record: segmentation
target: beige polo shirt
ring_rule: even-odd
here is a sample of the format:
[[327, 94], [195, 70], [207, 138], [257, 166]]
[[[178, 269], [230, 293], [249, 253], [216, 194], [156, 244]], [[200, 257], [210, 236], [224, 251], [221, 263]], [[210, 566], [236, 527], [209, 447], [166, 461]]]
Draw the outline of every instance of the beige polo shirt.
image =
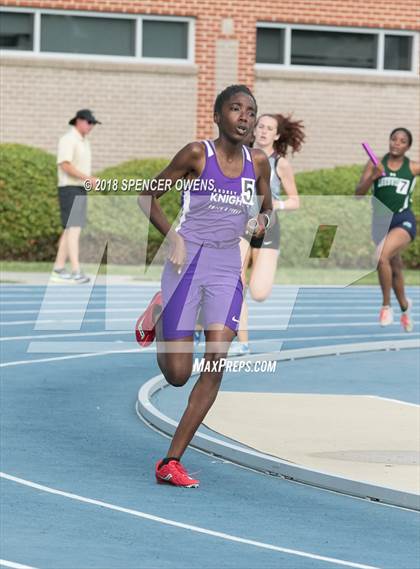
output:
[[58, 146], [57, 158], [58, 172], [58, 186], [83, 186], [83, 180], [74, 177], [64, 172], [60, 165], [63, 162], [69, 162], [78, 170], [87, 176], [91, 176], [91, 153], [90, 144], [86, 136], [84, 138], [74, 126], [69, 131], [60, 138]]

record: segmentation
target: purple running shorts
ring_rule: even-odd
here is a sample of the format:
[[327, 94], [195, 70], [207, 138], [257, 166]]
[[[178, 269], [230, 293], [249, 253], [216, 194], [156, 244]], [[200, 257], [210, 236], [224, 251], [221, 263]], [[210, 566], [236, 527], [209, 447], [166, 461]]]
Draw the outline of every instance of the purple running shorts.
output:
[[180, 275], [171, 262], [167, 261], [164, 267], [162, 278], [163, 310], [163, 334], [165, 340], [178, 339], [193, 335], [199, 312], [200, 322], [206, 331], [211, 324], [219, 324], [227, 326], [236, 333], [238, 329], [243, 299], [243, 287], [241, 279], [241, 262], [239, 246], [235, 245], [224, 248], [211, 246], [211, 244], [197, 244], [190, 241], [185, 241], [187, 252], [187, 260]]

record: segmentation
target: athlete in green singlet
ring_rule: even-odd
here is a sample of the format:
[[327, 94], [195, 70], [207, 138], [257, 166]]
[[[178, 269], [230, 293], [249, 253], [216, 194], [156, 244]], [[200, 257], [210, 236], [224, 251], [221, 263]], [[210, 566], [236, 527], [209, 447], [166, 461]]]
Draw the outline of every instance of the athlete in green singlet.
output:
[[[391, 288], [393, 289], [401, 309], [401, 324], [406, 332], [413, 331], [413, 323], [410, 313], [412, 301], [406, 297], [403, 278], [401, 253], [414, 239], [416, 235], [416, 219], [411, 208], [413, 192], [416, 180], [416, 176], [420, 174], [420, 163], [413, 162], [405, 155], [412, 143], [412, 137], [411, 132], [404, 128], [395, 128], [390, 135], [389, 151], [375, 168], [370, 160], [366, 166], [356, 189], [356, 195], [364, 195], [373, 184], [373, 193], [376, 199], [373, 209], [372, 232], [373, 239], [378, 246], [378, 275], [383, 297], [383, 303], [380, 313], [379, 320], [381, 326], [387, 326], [393, 323], [393, 313], [390, 303]], [[393, 214], [389, 223], [389, 209]], [[388, 216], [384, 215], [385, 210]]]

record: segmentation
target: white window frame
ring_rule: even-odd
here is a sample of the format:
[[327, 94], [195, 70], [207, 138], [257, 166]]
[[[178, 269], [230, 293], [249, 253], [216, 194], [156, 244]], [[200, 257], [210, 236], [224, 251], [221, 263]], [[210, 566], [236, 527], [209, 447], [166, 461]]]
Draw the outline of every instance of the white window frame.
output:
[[[379, 30], [380, 36], [382, 39], [382, 53], [380, 53], [381, 57], [381, 71], [385, 73], [390, 73], [394, 74], [396, 72], [406, 74], [404, 75], [411, 74], [417, 76], [417, 72], [419, 63], [419, 42], [420, 34], [414, 31], [396, 30]], [[403, 36], [409, 36], [413, 38], [412, 45], [412, 67], [410, 71], [384, 70], [385, 56], [385, 37], [390, 35]]]
[[[5, 57], [9, 56], [21, 58], [34, 57], [42, 59], [89, 61], [124, 63], [144, 63], [168, 65], [176, 65], [195, 64], [195, 19], [190, 17], [183, 17], [121, 13], [44, 9], [40, 8], [12, 7], [5, 7], [1, 6], [0, 11], [7, 12], [33, 14], [34, 18], [33, 37], [33, 50], [18, 50], [0, 49], [0, 56]], [[112, 19], [122, 19], [134, 21], [135, 30], [134, 34], [135, 38], [134, 55], [128, 56], [50, 52], [41, 51], [41, 15], [76, 16]], [[161, 21], [170, 21], [187, 23], [188, 27], [187, 36], [187, 58], [159, 58], [143, 57], [141, 52], [142, 46], [142, 25], [144, 20]]]
[[[305, 71], [319, 73], [336, 73], [351, 74], [376, 75], [410, 77], [417, 77], [417, 72], [419, 61], [419, 33], [415, 31], [399, 30], [393, 29], [391, 30], [375, 28], [366, 28], [348, 27], [304, 25], [275, 22], [257, 22], [257, 28], [267, 28], [280, 29], [284, 31], [284, 63], [269, 64], [265, 63], [255, 63], [255, 69], [282, 69], [296, 72]], [[371, 69], [351, 67], [315, 66], [292, 64], [291, 61], [292, 30], [324, 31], [331, 32], [352, 33], [377, 35], [377, 63], [376, 68]], [[407, 71], [401, 70], [388, 70], [384, 69], [385, 45], [385, 35], [409, 36], [413, 38], [412, 46], [411, 69]]]
[[[194, 43], [195, 31], [195, 22], [194, 18], [167, 16], [142, 15], [140, 18], [142, 22], [145, 21], [163, 21], [170, 22], [189, 23], [187, 34], [187, 59], [158, 58], [150, 57], [145, 57], [141, 54], [142, 61], [148, 61], [152, 63], [158, 63], [163, 61], [168, 62], [183, 62], [194, 63], [195, 57]], [[140, 53], [142, 46], [142, 32], [143, 26], [139, 25], [140, 32], [139, 39], [139, 44], [138, 48]]]
[[35, 30], [37, 26], [36, 17], [36, 10], [31, 8], [25, 9], [15, 7], [1, 6], [0, 4], [0, 12], [20, 13], [34, 15], [33, 22], [33, 50], [18, 50], [0, 49], [0, 54], [5, 55], [9, 52], [15, 54], [29, 54], [34, 53], [37, 46], [35, 42]]

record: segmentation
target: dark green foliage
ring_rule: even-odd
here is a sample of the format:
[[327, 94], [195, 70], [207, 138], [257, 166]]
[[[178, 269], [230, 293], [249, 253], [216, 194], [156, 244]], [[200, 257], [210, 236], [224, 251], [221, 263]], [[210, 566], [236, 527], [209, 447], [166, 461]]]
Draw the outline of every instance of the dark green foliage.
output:
[[[18, 144], [1, 144], [0, 149], [0, 210], [1, 216], [0, 239], [0, 257], [4, 259], [39, 260], [53, 260], [61, 229], [56, 184], [56, 168], [54, 156], [42, 150]], [[340, 211], [340, 196], [352, 196], [363, 167], [355, 165], [296, 174], [297, 187], [303, 200], [314, 200], [315, 205], [290, 213], [280, 212], [282, 235], [282, 265], [299, 266], [305, 258], [321, 267], [329, 263], [338, 266], [365, 266], [371, 264], [371, 244], [367, 247], [365, 238], [361, 247], [358, 235], [340, 242], [339, 250], [332, 244], [328, 225], [338, 225], [336, 239], [340, 239], [340, 223], [350, 225], [360, 223], [360, 214], [352, 208], [342, 212], [342, 220], [333, 219], [323, 214], [330, 209], [328, 196], [337, 201], [337, 211]], [[122, 192], [123, 180], [134, 179], [151, 179], [167, 165], [167, 159], [130, 160], [97, 173], [102, 180], [118, 180], [118, 191], [90, 192], [88, 206], [88, 224], [82, 235], [82, 260], [99, 261], [108, 242], [108, 263], [142, 264], [146, 256], [148, 264], [154, 259], [162, 242], [162, 237], [147, 221], [137, 204], [138, 191]], [[180, 209], [181, 197], [179, 192], [172, 190], [158, 200], [171, 222], [175, 221]], [[420, 240], [418, 239], [404, 253], [405, 267], [416, 268], [420, 267]], [[415, 195], [414, 209], [419, 222], [420, 194]], [[164, 256], [160, 255], [156, 258], [161, 261]], [[323, 196], [318, 203], [316, 196]]]
[[[356, 165], [351, 166], [341, 166], [330, 169], [323, 169], [311, 172], [304, 172], [296, 175], [296, 183], [300, 196], [352, 196], [362, 173], [363, 167]], [[349, 239], [346, 244], [341, 244], [340, 253], [336, 259], [336, 266], [366, 266], [371, 257], [367, 247], [363, 246], [357, 249], [357, 234], [353, 242]], [[323, 260], [328, 254], [331, 243], [329, 238], [328, 231], [324, 232], [321, 224], [317, 237], [316, 243], [311, 251], [311, 256], [320, 258], [320, 266], [322, 266]], [[404, 265], [408, 268], [418, 268], [420, 264], [420, 238], [418, 237], [403, 253]], [[284, 229], [289, 226], [292, 235], [294, 230], [300, 237], [300, 231], [305, 231], [304, 223], [299, 219], [299, 227], [293, 228], [293, 220], [291, 215], [289, 220], [284, 215]], [[415, 190], [414, 194], [413, 209], [417, 219], [417, 224], [420, 229], [420, 192]], [[348, 223], [357, 227], [360, 222], [360, 218], [356, 209], [351, 208], [348, 214]], [[293, 259], [294, 255], [291, 250], [287, 256], [286, 263], [294, 265]], [[321, 209], [325, 206], [321, 205]]]
[[[98, 174], [102, 181], [101, 186], [106, 190], [91, 192], [89, 199], [89, 224], [84, 232], [83, 245], [85, 249], [90, 251], [89, 260], [96, 261], [98, 253], [93, 252], [101, 250], [108, 242], [108, 262], [120, 264], [142, 264], [146, 258], [148, 264], [154, 259], [163, 240], [162, 235], [149, 223], [136, 202], [140, 191], [123, 191], [129, 180], [147, 181], [155, 176], [167, 165], [168, 161], [164, 159], [144, 159], [129, 161], [114, 167], [108, 168]], [[172, 190], [160, 197], [159, 202], [168, 218], [172, 223], [176, 218], [180, 209], [181, 197], [179, 192]], [[109, 187], [105, 180], [112, 181]]]
[[0, 255], [1, 259], [49, 260], [54, 256], [57, 240], [61, 232], [56, 183], [56, 165], [54, 156], [40, 149], [18, 144], [1, 144], [0, 149], [0, 213], [1, 217], [0, 234]]

